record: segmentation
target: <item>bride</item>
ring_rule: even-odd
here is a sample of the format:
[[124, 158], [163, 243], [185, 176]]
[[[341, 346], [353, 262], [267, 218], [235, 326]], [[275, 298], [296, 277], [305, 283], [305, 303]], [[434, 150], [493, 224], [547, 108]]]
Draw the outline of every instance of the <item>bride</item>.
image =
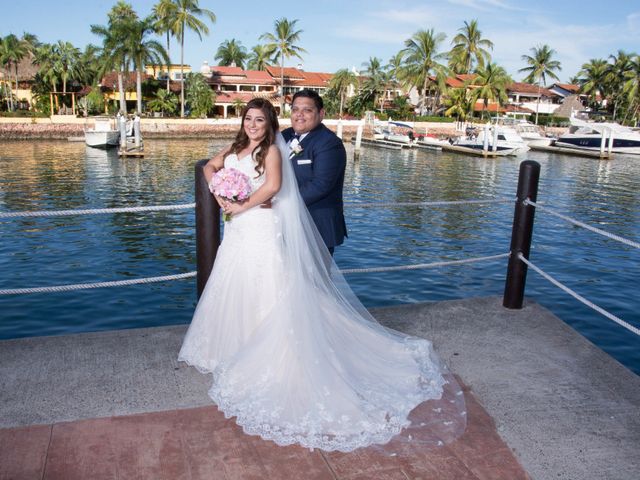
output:
[[[276, 111], [267, 99], [252, 99], [243, 111], [241, 128], [232, 144], [210, 160], [204, 170], [208, 182], [220, 168], [235, 168], [250, 177], [253, 192], [247, 201], [234, 203], [215, 197], [221, 207], [232, 218], [225, 223], [223, 239], [209, 279], [197, 306], [178, 359], [214, 376], [209, 395], [227, 418], [234, 417], [246, 433], [259, 435], [280, 445], [299, 444], [308, 448], [348, 451], [374, 444], [384, 444], [406, 432], [418, 421], [420, 426], [436, 421], [444, 425], [452, 423], [442, 408], [415, 408], [424, 402], [442, 400], [455, 381], [438, 361], [429, 341], [390, 330], [377, 323], [355, 296], [342, 276], [322, 240], [299, 194], [293, 170], [288, 159], [288, 148], [279, 132]], [[272, 208], [264, 208], [270, 199]]]

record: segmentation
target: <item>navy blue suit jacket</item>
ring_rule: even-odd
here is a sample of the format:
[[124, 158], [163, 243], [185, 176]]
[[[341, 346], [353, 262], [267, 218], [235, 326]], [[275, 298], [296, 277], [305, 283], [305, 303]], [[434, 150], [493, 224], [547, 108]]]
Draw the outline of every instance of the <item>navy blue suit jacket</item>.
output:
[[[302, 151], [290, 158], [299, 188], [302, 197], [325, 243], [329, 248], [342, 244], [347, 233], [343, 210], [343, 187], [346, 164], [346, 152], [342, 141], [334, 133], [321, 123], [304, 137], [301, 142]], [[282, 131], [284, 139], [288, 142], [295, 133], [291, 127]]]

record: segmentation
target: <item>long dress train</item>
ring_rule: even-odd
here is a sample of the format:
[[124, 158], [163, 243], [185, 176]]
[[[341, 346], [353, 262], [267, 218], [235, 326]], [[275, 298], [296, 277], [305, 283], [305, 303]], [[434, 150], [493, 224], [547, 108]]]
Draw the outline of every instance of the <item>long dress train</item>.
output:
[[[349, 289], [326, 250], [320, 256], [314, 252], [317, 235], [312, 240], [289, 230], [292, 214], [275, 207], [284, 196], [291, 195], [291, 171], [283, 160], [283, 189], [275, 200], [273, 209], [256, 207], [236, 216], [225, 224], [224, 235], [211, 275], [199, 302], [178, 358], [204, 372], [213, 372], [213, 384], [208, 394], [228, 418], [235, 416], [246, 433], [259, 435], [280, 445], [299, 444], [308, 448], [348, 451], [374, 444], [385, 444], [411, 424], [410, 412], [422, 402], [440, 399], [452, 380], [435, 355], [429, 341], [395, 332], [380, 325], [371, 317]], [[240, 159], [233, 153], [225, 158], [225, 167], [237, 168], [251, 177], [254, 190], [264, 182], [264, 174], [256, 178], [255, 164], [251, 155]], [[302, 208], [303, 223], [308, 227], [306, 209]], [[437, 420], [446, 425], [449, 413]], [[442, 408], [429, 409], [442, 415]]]

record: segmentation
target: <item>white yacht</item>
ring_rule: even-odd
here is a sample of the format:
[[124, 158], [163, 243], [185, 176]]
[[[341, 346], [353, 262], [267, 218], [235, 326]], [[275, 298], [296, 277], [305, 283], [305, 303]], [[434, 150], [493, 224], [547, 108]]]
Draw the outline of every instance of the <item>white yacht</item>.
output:
[[546, 146], [550, 145], [553, 139], [542, 134], [540, 128], [536, 125], [524, 119], [517, 119], [510, 117], [501, 117], [496, 121], [501, 125], [513, 128], [528, 146]]
[[597, 151], [605, 150], [614, 153], [640, 155], [640, 132], [616, 123], [608, 122], [589, 122], [572, 117], [570, 120], [572, 124], [568, 132], [560, 136], [554, 143], [555, 146], [582, 150]]
[[530, 149], [527, 144], [514, 128], [508, 127], [503, 125], [487, 124], [483, 129], [467, 128], [466, 136], [459, 139], [452, 144], [454, 145], [477, 149], [496, 151], [509, 152], [508, 155], [516, 155], [524, 153]]
[[94, 128], [85, 128], [84, 133], [86, 145], [96, 148], [110, 148], [119, 146], [120, 135], [114, 124], [114, 120], [108, 117], [96, 117]]

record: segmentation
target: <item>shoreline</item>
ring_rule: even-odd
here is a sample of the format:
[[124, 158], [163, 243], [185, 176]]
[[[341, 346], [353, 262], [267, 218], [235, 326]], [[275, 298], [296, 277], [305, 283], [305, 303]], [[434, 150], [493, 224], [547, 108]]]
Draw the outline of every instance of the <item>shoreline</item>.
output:
[[[85, 127], [94, 127], [95, 117], [83, 118], [64, 116], [53, 116], [44, 118], [8, 118], [0, 117], [0, 140], [63, 139], [83, 136]], [[200, 138], [204, 135], [213, 135], [233, 138], [240, 124], [240, 119], [188, 119], [166, 118], [141, 118], [141, 131], [143, 138]], [[464, 134], [456, 129], [456, 123], [425, 122], [414, 122], [414, 128], [422, 132], [426, 131], [439, 137], [456, 137]], [[343, 137], [348, 141], [355, 136], [361, 120], [342, 120]], [[327, 119], [322, 123], [335, 132], [338, 126], [339, 120], [333, 119]], [[290, 126], [290, 118], [279, 119], [282, 130]], [[546, 132], [554, 134], [563, 132], [565, 128], [545, 128]], [[372, 133], [370, 128], [365, 127], [364, 137], [371, 137]]]

